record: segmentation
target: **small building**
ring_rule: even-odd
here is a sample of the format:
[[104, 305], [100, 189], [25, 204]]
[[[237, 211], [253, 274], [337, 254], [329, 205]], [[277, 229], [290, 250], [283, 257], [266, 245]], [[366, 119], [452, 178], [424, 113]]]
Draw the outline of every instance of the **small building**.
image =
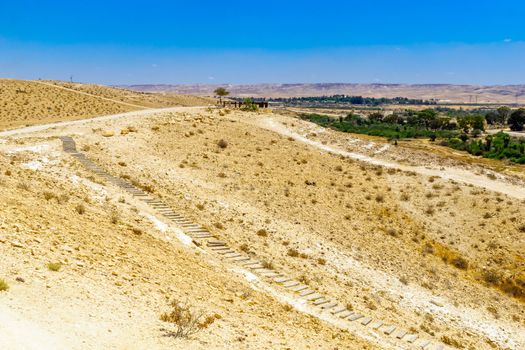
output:
[[[242, 101], [228, 100], [222, 100], [224, 101], [219, 101], [218, 104], [222, 105], [222, 107], [236, 108], [240, 108], [244, 105], [246, 104], [246, 103]], [[258, 108], [268, 108], [269, 103], [265, 101], [259, 101], [261, 102], [254, 101], [253, 104], [258, 106]]]

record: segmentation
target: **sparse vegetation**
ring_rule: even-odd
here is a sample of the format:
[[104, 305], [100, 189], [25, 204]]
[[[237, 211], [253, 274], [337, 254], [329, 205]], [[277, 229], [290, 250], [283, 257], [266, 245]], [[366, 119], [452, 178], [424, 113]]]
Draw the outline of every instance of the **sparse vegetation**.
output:
[[57, 262], [49, 262], [47, 265], [47, 267], [50, 271], [57, 272], [61, 269], [62, 265], [61, 263]]
[[7, 291], [9, 290], [9, 286], [7, 282], [4, 279], [0, 279], [0, 292]]
[[293, 257], [297, 257], [299, 256], [299, 252], [295, 249], [291, 248], [289, 250], [288, 248], [287, 254], [288, 256]]
[[81, 215], [85, 213], [86, 211], [85, 206], [81, 203], [80, 203], [75, 206], [75, 211], [79, 214]]
[[160, 319], [161, 321], [169, 323], [173, 325], [173, 329], [168, 332], [169, 335], [175, 338], [186, 338], [199, 332], [213, 322], [207, 319], [202, 323], [200, 322], [203, 315], [201, 312], [196, 312], [189, 306], [174, 299], [170, 304], [171, 308], [171, 311], [161, 314]]

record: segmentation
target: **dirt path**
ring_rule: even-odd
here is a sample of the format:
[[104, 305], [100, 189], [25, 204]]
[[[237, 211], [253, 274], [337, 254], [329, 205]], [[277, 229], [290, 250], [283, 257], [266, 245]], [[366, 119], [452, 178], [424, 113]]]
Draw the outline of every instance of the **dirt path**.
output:
[[413, 166], [401, 164], [395, 162], [382, 160], [358, 153], [345, 151], [336, 147], [327, 145], [317, 141], [312, 140], [290, 129], [284, 125], [269, 117], [258, 120], [260, 126], [296, 140], [313, 146], [327, 152], [366, 162], [371, 164], [408, 171], [412, 171], [422, 175], [433, 176], [456, 181], [480, 187], [519, 199], [525, 199], [525, 188], [523, 187], [490, 179], [485, 176], [475, 174], [467, 170], [449, 167], [442, 169], [437, 169], [420, 166]]
[[147, 109], [148, 107], [143, 106], [135, 104], [125, 102], [105, 97], [100, 96], [77, 90], [49, 83], [42, 81], [38, 81], [36, 80], [32, 82], [64, 90], [96, 98], [103, 100], [109, 101], [120, 104], [132, 107], [144, 109]]
[[149, 115], [162, 112], [180, 112], [202, 108], [203, 107], [171, 107], [167, 108], [159, 108], [136, 111], [122, 113], [91, 118], [76, 120], [37, 125], [9, 130], [0, 132], [0, 137], [5, 137], [22, 134], [32, 133], [46, 130], [59, 127], [65, 127], [85, 124], [93, 122], [108, 121], [122, 118], [126, 118]]

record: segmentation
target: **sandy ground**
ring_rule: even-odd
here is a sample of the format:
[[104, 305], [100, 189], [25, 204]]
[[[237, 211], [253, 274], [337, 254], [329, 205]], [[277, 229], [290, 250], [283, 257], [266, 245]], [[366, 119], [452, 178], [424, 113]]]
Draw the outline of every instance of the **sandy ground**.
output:
[[[476, 173], [480, 169], [435, 155], [426, 156], [408, 147], [396, 147], [334, 132], [289, 117], [268, 113], [223, 112], [194, 108], [181, 108], [146, 114], [137, 113], [29, 129], [19, 133], [0, 134], [2, 202], [1, 250], [3, 258], [0, 269], [11, 290], [0, 293], [4, 338], [4, 348], [33, 348], [30, 340], [18, 347], [22, 328], [32, 332], [51, 348], [316, 348], [410, 348], [378, 338], [371, 339], [359, 329], [346, 330], [295, 304], [280, 290], [261, 282], [255, 282], [197, 247], [178, 240], [177, 227], [168, 226], [148, 208], [92, 175], [62, 152], [56, 136], [71, 135], [88, 157], [115, 175], [122, 176], [148, 186], [165, 201], [233, 246], [260, 258], [318, 290], [348, 304], [353, 309], [422, 334], [452, 347], [472, 349], [522, 349], [525, 345], [525, 312], [522, 298], [505, 293], [503, 284], [487, 283], [486, 274], [492, 271], [499, 281], [510, 281], [518, 287], [524, 272], [523, 203], [520, 180], [499, 172], [494, 180]], [[189, 341], [164, 337], [158, 318], [170, 298], [187, 299], [195, 307], [222, 317]], [[64, 269], [58, 272], [47, 271], [46, 262], [63, 261]], [[80, 202], [88, 209], [81, 216], [74, 209]], [[117, 210], [120, 220], [116, 225], [108, 217]], [[45, 199], [44, 191], [54, 192], [57, 198]], [[221, 138], [227, 142], [225, 149], [216, 145]], [[130, 126], [135, 132], [120, 132]]]

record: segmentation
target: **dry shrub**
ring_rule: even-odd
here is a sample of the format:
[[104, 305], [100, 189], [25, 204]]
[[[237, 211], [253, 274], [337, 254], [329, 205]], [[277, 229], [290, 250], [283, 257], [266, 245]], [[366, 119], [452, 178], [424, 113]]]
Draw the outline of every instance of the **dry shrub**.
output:
[[326, 259], [322, 258], [318, 258], [317, 261], [318, 264], [321, 265], [326, 265]]
[[53, 193], [49, 191], [44, 191], [43, 194], [44, 198], [48, 201], [56, 197], [57, 196]]
[[1, 279], [0, 280], [0, 292], [9, 290], [9, 286], [7, 282], [5, 280]]
[[161, 314], [160, 319], [161, 321], [169, 323], [173, 325], [174, 329], [168, 333], [168, 335], [177, 338], [186, 338], [197, 333], [215, 321], [206, 319], [202, 324], [200, 320], [203, 316], [201, 312], [196, 312], [191, 309], [191, 307], [176, 300], [175, 300], [170, 303], [171, 311], [166, 313]]
[[75, 210], [76, 210], [78, 214], [84, 214], [86, 210], [84, 205], [81, 203], [76, 205]]
[[113, 211], [110, 216], [110, 222], [113, 224], [118, 224], [120, 221], [120, 216], [118, 212], [114, 211]]
[[133, 234], [138, 235], [142, 235], [143, 233], [142, 229], [135, 227], [133, 227], [132, 230]]
[[264, 261], [260, 264], [266, 269], [274, 270], [274, 266], [272, 262], [270, 261]]
[[259, 229], [261, 230], [258, 230], [256, 234], [259, 236], [263, 237], [267, 237], [268, 236], [268, 232], [264, 229]]
[[29, 191], [30, 189], [30, 187], [28, 183], [24, 182], [21, 182], [17, 184], [17, 188], [22, 190]]
[[384, 196], [381, 194], [377, 194], [375, 198], [376, 202], [380, 203], [384, 202]]
[[431, 206], [428, 206], [426, 210], [425, 211], [426, 214], [429, 215], [433, 215], [435, 213], [435, 209]]
[[287, 254], [288, 256], [293, 257], [297, 257], [299, 256], [299, 252], [295, 249], [291, 248], [289, 250], [288, 248]]
[[225, 140], [224, 139], [220, 139], [217, 143], [217, 144], [221, 149], [225, 149], [228, 145], [228, 142]]
[[61, 263], [57, 262], [53, 263], [51, 262], [47, 264], [47, 268], [51, 271], [58, 272], [61, 268]]
[[457, 268], [465, 270], [468, 269], [468, 263], [464, 258], [460, 257], [457, 257], [451, 260], [452, 264]]
[[450, 337], [444, 335], [444, 336], [441, 337], [441, 340], [444, 344], [455, 347], [460, 349], [465, 347], [458, 341]]

